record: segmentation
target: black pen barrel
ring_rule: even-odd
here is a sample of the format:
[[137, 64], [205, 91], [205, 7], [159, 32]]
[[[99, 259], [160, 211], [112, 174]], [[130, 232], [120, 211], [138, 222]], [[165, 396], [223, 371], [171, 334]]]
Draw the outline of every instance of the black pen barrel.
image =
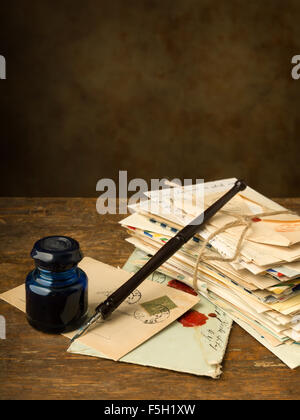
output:
[[198, 233], [206, 222], [210, 219], [232, 198], [239, 192], [245, 189], [246, 185], [244, 181], [238, 180], [230, 190], [221, 197], [200, 215], [196, 217], [193, 221], [181, 230], [177, 235], [184, 238], [185, 243], [186, 242], [191, 239], [194, 235]]
[[184, 240], [176, 236], [175, 236], [166, 243], [148, 262], [125, 283], [119, 288], [115, 292], [96, 308], [96, 311], [100, 311], [104, 319], [118, 307], [140, 284], [166, 261], [175, 253], [181, 248], [184, 243]]
[[125, 283], [108, 297], [107, 299], [96, 308], [96, 312], [101, 312], [103, 319], [104, 319], [116, 309], [141, 283], [164, 263], [183, 246], [183, 244], [193, 237], [209, 219], [235, 195], [240, 191], [246, 188], [246, 184], [242, 181], [237, 181], [233, 187], [224, 195], [211, 206], [184, 228], [174, 237], [167, 242], [148, 262]]

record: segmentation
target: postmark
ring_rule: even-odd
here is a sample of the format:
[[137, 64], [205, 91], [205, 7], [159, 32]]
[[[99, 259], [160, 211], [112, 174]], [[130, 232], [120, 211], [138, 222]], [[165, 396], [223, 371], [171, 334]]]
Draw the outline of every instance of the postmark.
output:
[[137, 289], [136, 289], [127, 297], [126, 302], [131, 305], [134, 304], [135, 304], [140, 301], [141, 297], [142, 297], [141, 292]]
[[[136, 304], [137, 303], [141, 300], [142, 296], [141, 292], [137, 289], [136, 289], [126, 298], [125, 302], [130, 305]], [[99, 292], [96, 294], [101, 294], [105, 296], [107, 298], [113, 293], [112, 289], [111, 291], [107, 291]]]
[[155, 314], [151, 315], [144, 309], [142, 307], [134, 312], [134, 317], [145, 324], [153, 324], [162, 322], [169, 318], [170, 314], [170, 310], [165, 306], [160, 304], [158, 304], [155, 309]]

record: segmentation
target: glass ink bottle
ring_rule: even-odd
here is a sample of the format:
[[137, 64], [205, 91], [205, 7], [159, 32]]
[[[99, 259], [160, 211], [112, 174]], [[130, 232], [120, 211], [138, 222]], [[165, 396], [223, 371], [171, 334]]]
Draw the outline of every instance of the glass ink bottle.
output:
[[26, 281], [26, 312], [28, 322], [35, 328], [44, 332], [56, 334], [71, 331], [80, 327], [85, 321], [87, 316], [88, 302], [88, 280], [84, 271], [80, 269], [77, 265], [82, 259], [82, 254], [78, 242], [70, 237], [62, 236], [50, 236], [39, 240], [35, 244], [31, 252], [31, 256], [35, 262], [36, 268], [28, 274]]

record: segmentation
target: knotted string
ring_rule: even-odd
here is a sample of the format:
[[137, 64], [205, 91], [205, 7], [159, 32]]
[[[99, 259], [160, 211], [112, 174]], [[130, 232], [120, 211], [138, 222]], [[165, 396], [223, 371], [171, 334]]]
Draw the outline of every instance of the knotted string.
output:
[[[224, 210], [220, 210], [219, 213], [223, 213], [231, 216], [236, 218], [236, 221], [230, 222], [219, 228], [208, 236], [206, 240], [203, 242], [198, 255], [193, 275], [193, 288], [198, 294], [197, 280], [200, 261], [217, 261], [232, 262], [238, 258], [241, 252], [244, 240], [247, 233], [255, 219], [264, 217], [277, 215], [282, 214], [295, 214], [289, 210], [276, 211], [260, 213], [250, 215], [242, 216], [236, 216]], [[219, 234], [220, 234], [229, 229], [238, 226], [245, 226], [240, 236], [233, 256], [228, 258], [224, 258], [222, 257], [205, 255], [204, 251], [208, 243]]]

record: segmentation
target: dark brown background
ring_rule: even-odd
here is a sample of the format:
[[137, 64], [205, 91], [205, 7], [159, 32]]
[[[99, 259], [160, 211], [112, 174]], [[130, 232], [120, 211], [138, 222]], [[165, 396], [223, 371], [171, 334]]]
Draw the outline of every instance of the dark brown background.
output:
[[0, 126], [1, 130], [0, 195], [39, 196], [97, 196], [96, 181], [102, 177], [117, 178], [119, 170], [128, 170], [128, 177], [156, 178], [167, 177], [217, 179], [222, 177], [243, 176], [251, 186], [270, 196], [299, 196], [300, 81], [291, 79], [291, 57], [300, 53], [300, 0], [231, 1], [191, 0], [118, 0], [104, 1], [80, 0], [14, 0], [1, 3], [0, 22], [0, 53], [7, 59], [7, 80], [0, 80]]

